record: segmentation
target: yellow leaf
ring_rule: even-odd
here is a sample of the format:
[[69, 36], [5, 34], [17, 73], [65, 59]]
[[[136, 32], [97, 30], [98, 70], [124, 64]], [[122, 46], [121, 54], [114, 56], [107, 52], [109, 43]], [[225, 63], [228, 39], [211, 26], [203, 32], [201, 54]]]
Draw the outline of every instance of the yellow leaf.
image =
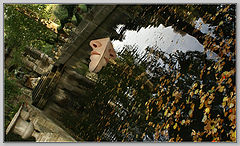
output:
[[229, 104], [229, 108], [231, 108], [235, 105], [232, 103], [231, 103]]
[[228, 97], [224, 97], [223, 99], [224, 103], [226, 101], [228, 101]]
[[115, 65], [117, 64], [114, 60], [110, 58], [109, 61], [111, 63]]
[[204, 104], [203, 102], [202, 102], [199, 107], [199, 109], [203, 109], [202, 108]]
[[226, 102], [223, 102], [222, 105], [224, 108], [226, 106]]
[[158, 97], [160, 97], [160, 92], [159, 89], [157, 95], [158, 93]]
[[185, 120], [182, 120], [181, 124], [182, 126], [185, 122]]
[[227, 71], [223, 72], [222, 75], [223, 77], [225, 75], [228, 79], [231, 75], [231, 72]]
[[170, 128], [169, 127], [169, 124], [167, 124], [166, 129]]
[[146, 120], [150, 119], [149, 118], [148, 114], [146, 117]]
[[196, 82], [193, 86], [193, 88], [197, 87], [198, 84]]
[[219, 24], [219, 26], [223, 24], [223, 22], [222, 20]]
[[232, 44], [231, 43], [233, 39], [234, 38], [232, 38], [228, 40], [228, 44]]
[[223, 86], [221, 86], [219, 90], [219, 92], [223, 92], [223, 91], [225, 87]]
[[216, 133], [217, 131], [216, 127], [215, 129], [214, 127], [213, 132]]
[[207, 118], [206, 114], [205, 114], [202, 120], [202, 122], [204, 122], [208, 119]]
[[151, 126], [153, 125], [153, 122], [149, 122], [148, 125]]
[[194, 109], [195, 105], [194, 103], [192, 104], [191, 105], [191, 109]]
[[189, 120], [190, 119], [186, 120], [186, 123], [187, 125], [190, 124], [191, 121]]
[[234, 138], [236, 138], [236, 129], [233, 133], [231, 130], [231, 136]]
[[228, 7], [224, 8], [222, 12], [225, 13], [223, 12], [227, 12], [227, 10], [228, 10], [230, 6], [226, 6]]
[[198, 89], [196, 90], [195, 90], [194, 94], [198, 94], [199, 89]]
[[164, 116], [166, 116], [168, 112], [168, 108], [164, 113]]
[[178, 125], [177, 124], [176, 122], [175, 125], [174, 124], [173, 129], [176, 129]]
[[208, 113], [210, 112], [210, 108], [208, 106], [205, 110], [205, 113], [209, 114]]

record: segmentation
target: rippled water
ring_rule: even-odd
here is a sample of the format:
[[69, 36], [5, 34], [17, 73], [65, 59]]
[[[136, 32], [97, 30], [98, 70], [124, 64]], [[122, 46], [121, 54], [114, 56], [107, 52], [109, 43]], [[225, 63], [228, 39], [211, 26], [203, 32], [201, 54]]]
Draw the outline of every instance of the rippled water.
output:
[[[171, 26], [169, 27], [165, 27], [162, 25], [157, 26], [159, 27], [152, 27], [150, 26], [146, 28], [142, 28], [138, 31], [129, 30], [125, 31], [124, 35], [124, 39], [122, 41], [118, 40], [113, 40], [113, 44], [114, 48], [117, 52], [120, 52], [123, 48], [125, 46], [133, 46], [138, 48], [138, 53], [140, 54], [144, 54], [146, 50], [144, 50], [148, 47], [153, 47], [158, 49], [161, 50], [167, 54], [173, 53], [177, 51], [178, 50], [184, 52], [184, 53], [188, 51], [194, 51], [205, 52], [207, 56], [207, 59], [217, 59], [217, 54], [211, 51], [204, 51], [203, 45], [199, 43], [197, 39], [192, 36], [188, 34], [181, 34], [175, 31], [174, 30]], [[213, 32], [211, 31], [213, 27], [209, 27], [209, 25], [208, 24], [204, 24], [200, 18], [199, 20], [195, 21], [196, 25], [195, 27], [201, 30], [201, 32], [206, 34], [208, 33], [212, 36], [213, 36]], [[121, 29], [122, 28], [124, 27], [124, 25], [118, 25], [118, 26], [116, 30], [119, 34]]]
[[[171, 26], [169, 27], [165, 27], [162, 25], [160, 25], [157, 27], [150, 26], [146, 28], [142, 28], [138, 31], [130, 30], [128, 30], [124, 32], [124, 36], [122, 40], [114, 40], [112, 41], [114, 48], [117, 52], [121, 52], [124, 48], [124, 46], [132, 46], [137, 49], [137, 53], [141, 56], [146, 54], [146, 48], [151, 48], [158, 49], [164, 52], [166, 57], [169, 57], [169, 54], [175, 53], [177, 50], [184, 53], [191, 51], [191, 52], [196, 51], [201, 52], [206, 54], [206, 59], [212, 59], [216, 61], [219, 59], [219, 56], [215, 53], [209, 50], [204, 50], [204, 48], [202, 44], [194, 37], [188, 34], [179, 34], [181, 33], [175, 31]], [[207, 24], [204, 24], [202, 20], [198, 19], [195, 23], [195, 28], [200, 29], [201, 32], [205, 34], [209, 34], [210, 36], [215, 37], [213, 33], [213, 28], [215, 27], [211, 27]], [[153, 140], [148, 136], [150, 135], [145, 135], [143, 139], [144, 142]], [[118, 26], [116, 30], [119, 34], [124, 26], [125, 25], [118, 25]], [[157, 141], [165, 141], [169, 138], [161, 134], [160, 140]], [[164, 61], [159, 58], [158, 62], [162, 64], [160, 66], [164, 66]], [[150, 76], [152, 74], [150, 70], [146, 70]], [[168, 71], [168, 64], [165, 64], [165, 67]], [[195, 76], [192, 76], [193, 79], [195, 79]], [[176, 66], [178, 66], [178, 62], [177, 61]], [[167, 130], [164, 132], [168, 132]], [[199, 82], [202, 83], [202, 81]], [[153, 136], [154, 138], [154, 133]]]

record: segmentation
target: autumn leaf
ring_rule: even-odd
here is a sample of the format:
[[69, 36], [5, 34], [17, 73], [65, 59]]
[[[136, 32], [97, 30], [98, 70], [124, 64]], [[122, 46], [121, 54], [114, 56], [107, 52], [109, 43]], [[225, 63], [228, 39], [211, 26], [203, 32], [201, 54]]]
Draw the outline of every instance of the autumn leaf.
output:
[[194, 94], [194, 92], [190, 92], [190, 93], [191, 98]]
[[230, 5], [229, 5], [225, 8], [224, 8], [222, 12], [224, 13], [227, 12], [228, 8], [229, 10]]
[[164, 113], [164, 116], [166, 116], [168, 112], [168, 108]]
[[195, 90], [194, 94], [198, 94], [199, 89], [198, 89], [196, 90]]
[[166, 127], [167, 130], [169, 128], [169, 124], [167, 124]]
[[233, 131], [232, 129], [230, 132], [231, 133], [231, 137], [232, 141], [234, 141], [235, 143], [236, 139], [236, 130]]
[[205, 113], [202, 120], [202, 122], [206, 123], [205, 122], [207, 119], [207, 115]]
[[196, 84], [193, 84], [193, 89], [197, 87], [198, 83], [194, 83]]
[[223, 86], [222, 86], [219, 88], [219, 92], [223, 92], [223, 91], [225, 87]]
[[181, 123], [181, 125], [185, 124], [185, 120], [182, 120]]
[[218, 23], [220, 24], [218, 26], [222, 25], [224, 22], [222, 21]]
[[149, 118], [149, 117], [147, 114], [146, 118], [146, 122]]
[[173, 127], [173, 129], [176, 129], [178, 125], [177, 124], [176, 122]]

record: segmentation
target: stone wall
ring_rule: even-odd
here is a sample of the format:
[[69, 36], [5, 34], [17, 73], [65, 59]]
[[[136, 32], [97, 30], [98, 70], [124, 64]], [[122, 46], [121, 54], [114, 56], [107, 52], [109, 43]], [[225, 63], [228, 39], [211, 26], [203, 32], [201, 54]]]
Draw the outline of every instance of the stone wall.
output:
[[40, 133], [38, 137], [36, 138], [36, 142], [75, 142], [77, 141], [73, 138], [64, 130], [47, 117], [43, 112], [31, 105], [28, 105], [28, 109], [30, 113], [30, 120], [33, 124], [35, 129]]
[[[30, 116], [29, 117], [30, 122], [32, 122], [34, 126], [35, 132], [33, 133], [35, 133], [34, 137], [36, 138], [35, 141], [38, 142], [77, 142], [72, 136], [73, 134], [60, 126], [62, 124], [60, 124], [55, 121], [51, 120], [52, 119], [48, 117], [49, 115], [44, 111], [40, 110], [31, 104], [32, 103], [31, 98], [31, 90], [22, 87], [22, 91], [23, 91], [22, 95], [21, 95], [17, 97], [18, 101], [19, 102], [23, 102], [24, 104], [24, 108], [28, 111]], [[54, 108], [54, 106], [53, 104], [49, 104], [52, 105], [50, 106]]]

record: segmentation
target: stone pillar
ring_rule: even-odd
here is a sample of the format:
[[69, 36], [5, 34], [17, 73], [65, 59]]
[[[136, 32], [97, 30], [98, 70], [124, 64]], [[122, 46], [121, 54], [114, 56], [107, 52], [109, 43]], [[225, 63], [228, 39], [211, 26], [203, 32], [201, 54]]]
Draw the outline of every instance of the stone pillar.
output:
[[16, 134], [20, 135], [22, 138], [23, 139], [27, 139], [31, 137], [34, 131], [33, 123], [26, 121], [29, 120], [29, 113], [27, 111], [23, 110], [23, 105], [19, 108], [18, 112], [17, 112], [8, 126], [6, 131], [6, 135], [11, 131], [15, 133]]
[[[27, 139], [31, 137], [35, 137], [36, 142], [78, 142], [73, 138], [66, 132], [52, 121], [42, 114], [38, 109], [33, 107], [34, 106], [29, 105], [25, 107], [22, 105], [8, 126], [6, 132], [6, 136], [9, 132], [13, 132], [16, 134], [20, 135], [23, 139]], [[25, 111], [27, 107], [28, 111]]]

